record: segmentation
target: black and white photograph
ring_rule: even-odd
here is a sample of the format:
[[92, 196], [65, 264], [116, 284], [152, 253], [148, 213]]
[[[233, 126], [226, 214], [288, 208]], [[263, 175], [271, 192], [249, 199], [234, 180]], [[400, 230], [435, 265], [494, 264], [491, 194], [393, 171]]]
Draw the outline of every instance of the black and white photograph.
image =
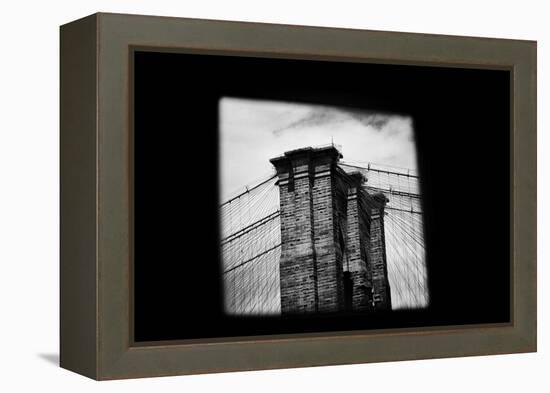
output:
[[403, 115], [325, 106], [225, 97], [220, 100], [220, 147], [222, 251], [225, 311], [231, 315], [265, 315], [355, 312], [370, 313], [379, 310], [425, 308], [429, 302], [420, 192], [412, 117]]

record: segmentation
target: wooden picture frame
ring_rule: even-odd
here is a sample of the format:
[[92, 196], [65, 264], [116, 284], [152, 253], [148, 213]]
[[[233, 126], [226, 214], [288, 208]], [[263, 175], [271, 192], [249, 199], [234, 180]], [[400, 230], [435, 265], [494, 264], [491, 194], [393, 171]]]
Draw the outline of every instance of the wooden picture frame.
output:
[[[264, 369], [527, 352], [536, 351], [536, 42], [528, 41], [249, 23], [100, 13], [61, 26], [61, 295], [61, 337], [60, 362], [62, 367], [98, 380]], [[170, 52], [227, 54], [277, 58], [509, 70], [511, 77], [510, 156], [511, 284], [511, 323], [315, 333], [305, 333], [153, 342], [136, 344], [133, 340], [132, 305], [132, 196], [130, 191], [132, 179], [132, 118], [129, 111], [132, 101], [130, 55], [137, 46]]]

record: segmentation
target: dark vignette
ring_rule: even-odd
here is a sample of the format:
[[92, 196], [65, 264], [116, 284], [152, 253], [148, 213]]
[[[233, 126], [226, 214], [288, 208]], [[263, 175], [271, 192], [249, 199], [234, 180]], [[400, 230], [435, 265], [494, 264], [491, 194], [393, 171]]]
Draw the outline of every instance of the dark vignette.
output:
[[[510, 84], [508, 71], [349, 63], [149, 52], [137, 51], [134, 58], [134, 324], [135, 341], [147, 341], [404, 327], [455, 325], [506, 322], [510, 321], [510, 185], [509, 180]], [[427, 262], [431, 303], [428, 309], [361, 315], [319, 316], [303, 318], [241, 318], [224, 316], [219, 263], [218, 176], [218, 102], [222, 96], [232, 96], [312, 103], [407, 114], [413, 116], [422, 186]]]

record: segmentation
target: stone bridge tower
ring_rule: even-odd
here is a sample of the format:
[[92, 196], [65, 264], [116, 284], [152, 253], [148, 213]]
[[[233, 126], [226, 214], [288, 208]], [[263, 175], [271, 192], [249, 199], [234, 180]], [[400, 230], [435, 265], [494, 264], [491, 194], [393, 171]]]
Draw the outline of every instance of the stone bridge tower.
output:
[[279, 180], [282, 253], [280, 263], [281, 314], [302, 313], [366, 312], [378, 309], [391, 309], [390, 290], [387, 271], [384, 232], [384, 208], [387, 201], [383, 194], [369, 194], [363, 186], [365, 180], [361, 172], [347, 173], [337, 165], [342, 154], [333, 146], [318, 148], [306, 148], [290, 151], [270, 160], [276, 169]]

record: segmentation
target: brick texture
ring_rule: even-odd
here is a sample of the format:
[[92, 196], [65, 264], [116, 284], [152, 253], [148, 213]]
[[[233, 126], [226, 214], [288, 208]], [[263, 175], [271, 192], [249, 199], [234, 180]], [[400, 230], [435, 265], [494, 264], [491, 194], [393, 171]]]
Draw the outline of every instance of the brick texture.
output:
[[358, 173], [350, 176], [353, 182], [348, 190], [347, 223], [347, 241], [346, 245], [347, 257], [347, 269], [350, 273], [351, 285], [350, 291], [351, 303], [351, 309], [354, 311], [370, 311], [372, 308], [372, 279], [368, 263], [370, 220], [369, 212], [365, 208], [365, 203], [369, 197], [362, 187], [364, 181], [362, 175]]
[[387, 275], [383, 228], [383, 208], [385, 200], [369, 195], [362, 186], [364, 181], [360, 174], [346, 174], [337, 164], [341, 154], [333, 147], [321, 148], [307, 148], [291, 151], [271, 160], [277, 171], [280, 197], [282, 251], [280, 265], [281, 310], [283, 314], [302, 313], [330, 313], [346, 311], [367, 312], [376, 309], [391, 308]]
[[386, 309], [391, 308], [391, 296], [390, 287], [388, 279], [384, 230], [384, 210], [386, 199], [383, 194], [378, 194], [373, 196], [374, 206], [371, 212], [370, 237], [370, 246], [369, 255], [372, 273], [373, 293], [373, 301], [375, 309]]

